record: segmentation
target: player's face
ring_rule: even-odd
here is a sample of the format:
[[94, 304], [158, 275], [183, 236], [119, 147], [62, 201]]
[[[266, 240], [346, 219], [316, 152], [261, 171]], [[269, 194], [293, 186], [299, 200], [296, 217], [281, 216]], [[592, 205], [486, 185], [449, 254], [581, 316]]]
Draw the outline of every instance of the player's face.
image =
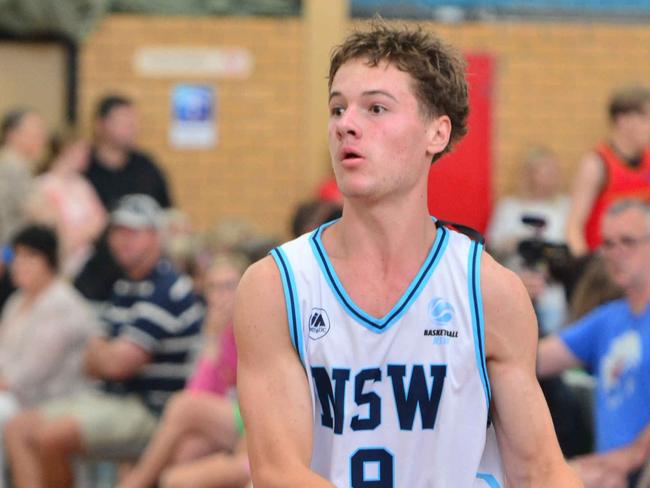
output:
[[647, 271], [650, 266], [650, 229], [647, 218], [639, 208], [630, 208], [614, 216], [609, 215], [604, 218], [602, 224], [602, 239], [601, 250], [610, 276], [617, 285], [624, 289], [642, 285], [647, 279]]
[[377, 200], [389, 196], [400, 196], [415, 190], [426, 195], [426, 182], [432, 156], [444, 149], [448, 143], [451, 127], [448, 116], [428, 118], [423, 115], [413, 89], [414, 82], [410, 75], [383, 61], [376, 67], [370, 67], [365, 59], [355, 59], [347, 62], [340, 67], [333, 80], [329, 104], [330, 116], [328, 130], [330, 153], [338, 185], [345, 197]]

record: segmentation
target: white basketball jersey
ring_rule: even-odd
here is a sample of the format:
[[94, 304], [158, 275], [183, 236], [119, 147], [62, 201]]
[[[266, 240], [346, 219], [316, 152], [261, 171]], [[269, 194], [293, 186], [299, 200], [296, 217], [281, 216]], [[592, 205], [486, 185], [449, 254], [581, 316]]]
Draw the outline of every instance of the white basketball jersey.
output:
[[371, 316], [358, 307], [346, 292], [338, 278], [321, 241], [326, 225], [271, 252], [279, 268], [284, 289], [291, 340], [308, 375], [313, 407], [313, 436], [312, 469], [341, 488], [492, 488], [505, 486], [493, 428], [489, 426], [490, 389], [486, 367], [479, 268], [482, 246], [459, 233], [440, 227], [433, 245], [423, 265], [404, 294], [382, 319]]

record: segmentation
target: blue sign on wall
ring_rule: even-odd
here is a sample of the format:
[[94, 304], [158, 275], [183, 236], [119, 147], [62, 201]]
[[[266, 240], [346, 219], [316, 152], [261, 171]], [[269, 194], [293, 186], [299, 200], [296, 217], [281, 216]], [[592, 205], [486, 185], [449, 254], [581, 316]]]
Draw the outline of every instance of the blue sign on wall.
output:
[[216, 119], [217, 107], [215, 91], [214, 87], [206, 85], [180, 84], [173, 88], [171, 96], [171, 111], [170, 142], [175, 147], [189, 149], [196, 149], [213, 147], [217, 142], [217, 124]]

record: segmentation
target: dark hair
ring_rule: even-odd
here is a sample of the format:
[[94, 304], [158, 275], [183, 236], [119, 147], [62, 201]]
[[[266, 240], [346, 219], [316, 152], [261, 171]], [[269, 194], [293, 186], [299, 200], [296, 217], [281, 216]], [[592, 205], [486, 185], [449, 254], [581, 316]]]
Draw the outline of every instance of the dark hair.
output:
[[115, 94], [111, 94], [105, 96], [100, 99], [96, 106], [96, 110], [95, 115], [96, 119], [105, 119], [110, 115], [111, 111], [119, 107], [132, 106], [134, 102], [129, 98], [121, 95]]
[[343, 64], [353, 59], [366, 59], [368, 65], [373, 67], [384, 61], [409, 74], [414, 79], [414, 91], [424, 115], [428, 117], [447, 115], [451, 121], [452, 129], [449, 144], [444, 150], [433, 157], [433, 162], [453, 147], [467, 132], [467, 119], [469, 111], [467, 85], [464, 72], [465, 63], [461, 56], [452, 48], [433, 35], [424, 31], [419, 27], [415, 29], [389, 27], [380, 18], [372, 22], [370, 31], [355, 32], [346, 38], [343, 43], [335, 48], [330, 59], [329, 84], [330, 90], [336, 73]]
[[0, 144], [5, 144], [9, 134], [18, 128], [26, 115], [33, 112], [32, 109], [25, 107], [17, 107], [5, 113], [0, 124]]
[[30, 224], [18, 231], [13, 237], [11, 241], [12, 247], [22, 246], [38, 252], [44, 257], [51, 269], [55, 272], [58, 270], [58, 240], [55, 232], [51, 228], [37, 224]]
[[341, 217], [342, 213], [342, 206], [333, 202], [328, 202], [320, 200], [313, 200], [299, 204], [295, 210], [291, 222], [291, 230], [293, 237], [298, 237], [305, 233], [313, 230], [324, 223]]
[[619, 115], [625, 114], [633, 112], [640, 113], [644, 112], [650, 102], [650, 90], [646, 87], [638, 85], [632, 85], [620, 88], [613, 93], [610, 99], [608, 110], [610, 121], [614, 122]]

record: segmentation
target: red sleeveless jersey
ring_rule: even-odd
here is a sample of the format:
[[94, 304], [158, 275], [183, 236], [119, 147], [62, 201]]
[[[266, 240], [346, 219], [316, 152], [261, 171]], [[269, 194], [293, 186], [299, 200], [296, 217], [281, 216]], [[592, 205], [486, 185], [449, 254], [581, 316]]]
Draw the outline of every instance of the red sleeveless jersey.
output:
[[593, 252], [601, 243], [600, 227], [602, 218], [608, 206], [617, 200], [624, 198], [639, 198], [650, 202], [650, 150], [645, 150], [640, 164], [633, 168], [627, 165], [609, 145], [603, 143], [596, 147], [596, 152], [604, 162], [605, 176], [605, 185], [597, 197], [595, 201], [585, 227], [585, 236], [588, 247]]

